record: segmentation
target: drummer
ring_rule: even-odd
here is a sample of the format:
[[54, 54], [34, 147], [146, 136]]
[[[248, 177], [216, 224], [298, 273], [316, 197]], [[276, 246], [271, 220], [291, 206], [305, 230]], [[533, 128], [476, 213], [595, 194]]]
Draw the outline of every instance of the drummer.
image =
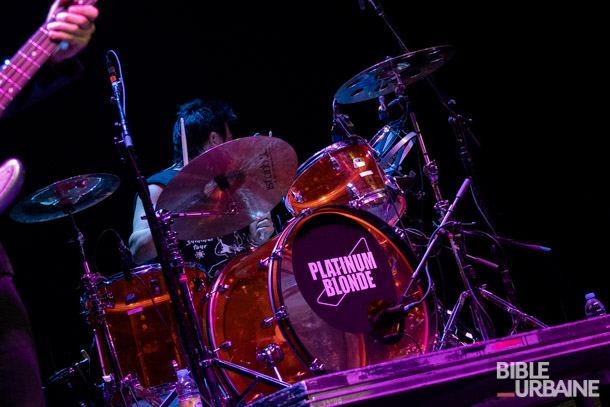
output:
[[[191, 161], [211, 148], [233, 139], [229, 126], [238, 119], [230, 104], [224, 101], [206, 101], [196, 99], [179, 106], [173, 132], [174, 164], [147, 179], [151, 201], [155, 206], [164, 188], [170, 181], [184, 166], [184, 161]], [[237, 255], [260, 246], [271, 238], [275, 231], [270, 213], [266, 213], [248, 226], [224, 236], [195, 240], [179, 240], [179, 246], [185, 262], [198, 264], [204, 269], [210, 279], [216, 277], [227, 263]], [[141, 218], [146, 214], [142, 201], [138, 196], [135, 207], [133, 221], [133, 230], [129, 240], [129, 246], [136, 264], [152, 263], [158, 258], [148, 221]], [[183, 149], [183, 137], [185, 138], [187, 149]]]

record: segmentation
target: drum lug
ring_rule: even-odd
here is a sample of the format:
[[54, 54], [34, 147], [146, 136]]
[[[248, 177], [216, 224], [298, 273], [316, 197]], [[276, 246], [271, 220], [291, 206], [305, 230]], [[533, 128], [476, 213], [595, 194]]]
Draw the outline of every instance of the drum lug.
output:
[[279, 321], [284, 320], [288, 318], [288, 313], [286, 310], [285, 306], [281, 306], [278, 310], [279, 311], [275, 312], [273, 317], [268, 317], [263, 320], [260, 324], [262, 328], [270, 328], [273, 324], [273, 320], [275, 320]]
[[309, 370], [313, 372], [314, 373], [319, 373], [324, 371], [324, 364], [317, 358], [315, 358], [309, 366]]
[[405, 240], [406, 239], [406, 235], [405, 230], [399, 227], [394, 227], [394, 231], [401, 240]]
[[286, 310], [285, 306], [282, 305], [274, 315], [276, 320], [280, 321], [288, 318], [288, 313]]
[[284, 249], [282, 248], [278, 248], [272, 252], [270, 258], [275, 260], [276, 259], [283, 259], [284, 257]]
[[304, 199], [299, 189], [295, 188], [294, 188], [290, 191], [293, 198], [297, 203], [304, 203]]
[[151, 289], [153, 293], [157, 296], [159, 296], [161, 292], [160, 289], [160, 284], [159, 280], [155, 279], [151, 279], [150, 282]]
[[360, 198], [360, 194], [358, 190], [353, 183], [348, 183], [346, 187], [352, 199], [356, 199], [356, 200]]
[[333, 156], [329, 156], [329, 161], [332, 168], [335, 172], [340, 172], [340, 165], [337, 159]]
[[269, 257], [265, 257], [267, 258], [262, 259], [257, 262], [256, 266], [259, 271], [267, 270], [267, 269], [269, 265]]
[[205, 294], [205, 298], [208, 299], [215, 293], [222, 294], [229, 290], [230, 286], [227, 284], [219, 284], [215, 290], [211, 290], [209, 293]]
[[279, 345], [274, 343], [267, 346], [262, 352], [256, 347], [256, 358], [259, 363], [264, 363], [268, 368], [273, 370], [277, 378], [281, 381], [283, 380], [279, 371], [277, 368], [276, 364], [280, 362], [284, 359], [284, 355]]
[[268, 317], [264, 319], [260, 324], [262, 328], [270, 328], [273, 324], [274, 317]]

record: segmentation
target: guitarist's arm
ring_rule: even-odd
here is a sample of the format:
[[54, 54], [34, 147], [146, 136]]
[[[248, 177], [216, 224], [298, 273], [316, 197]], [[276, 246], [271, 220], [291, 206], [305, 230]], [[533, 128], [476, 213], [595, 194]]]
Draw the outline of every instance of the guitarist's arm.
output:
[[23, 90], [19, 93], [13, 102], [1, 116], [4, 119], [9, 117], [53, 93], [78, 77], [84, 68], [76, 57], [89, 43], [96, 28], [95, 23], [99, 13], [98, 9], [93, 5], [67, 5], [71, 0], [56, 0], [50, 8], [47, 18], [49, 22], [46, 26], [49, 31], [49, 38], [62, 44], [49, 58]]

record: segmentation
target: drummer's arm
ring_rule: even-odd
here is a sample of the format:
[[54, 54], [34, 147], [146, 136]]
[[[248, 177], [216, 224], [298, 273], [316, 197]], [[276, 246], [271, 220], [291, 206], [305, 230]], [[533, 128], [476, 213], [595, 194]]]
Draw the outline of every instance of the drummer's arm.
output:
[[[134, 258], [135, 264], [143, 264], [157, 257], [157, 252], [154, 243], [149, 225], [148, 220], [142, 218], [145, 214], [144, 206], [140, 197], [138, 197], [134, 211], [133, 224], [133, 230], [129, 240], [129, 246]], [[152, 183], [149, 187], [150, 196], [153, 206], [156, 205], [160, 195], [163, 190], [162, 186]]]

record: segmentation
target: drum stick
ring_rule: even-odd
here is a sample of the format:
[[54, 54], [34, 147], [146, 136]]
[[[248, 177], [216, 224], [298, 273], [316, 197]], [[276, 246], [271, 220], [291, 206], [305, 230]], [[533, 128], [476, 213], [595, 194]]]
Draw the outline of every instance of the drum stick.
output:
[[181, 123], [181, 134], [182, 142], [183, 162], [183, 167], [187, 165], [188, 163], [188, 150], [185, 131], [184, 123], [184, 119], [182, 118], [180, 119]]

